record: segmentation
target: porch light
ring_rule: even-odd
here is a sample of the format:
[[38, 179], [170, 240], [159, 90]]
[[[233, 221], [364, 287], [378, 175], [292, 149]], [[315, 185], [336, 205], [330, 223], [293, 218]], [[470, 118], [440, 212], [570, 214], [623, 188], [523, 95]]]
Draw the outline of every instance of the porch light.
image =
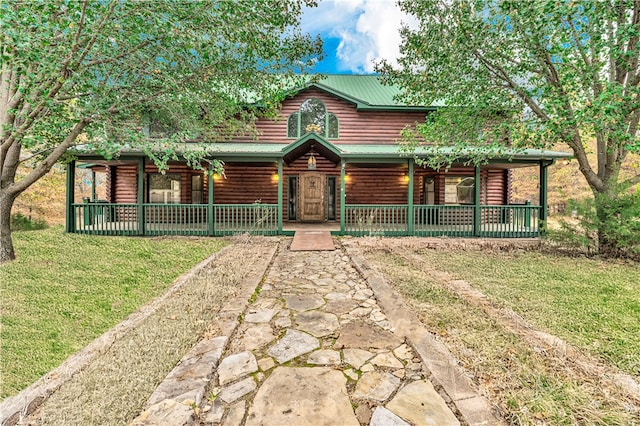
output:
[[309, 153], [309, 157], [307, 162], [308, 170], [315, 170], [316, 168], [316, 159], [314, 155], [314, 151], [313, 150], [314, 146], [312, 145]]
[[272, 176], [272, 181], [274, 182], [278, 182], [279, 180], [279, 175], [276, 173], [275, 172]]
[[408, 184], [410, 180], [410, 178], [408, 174], [404, 174], [403, 177], [403, 182], [406, 184]]

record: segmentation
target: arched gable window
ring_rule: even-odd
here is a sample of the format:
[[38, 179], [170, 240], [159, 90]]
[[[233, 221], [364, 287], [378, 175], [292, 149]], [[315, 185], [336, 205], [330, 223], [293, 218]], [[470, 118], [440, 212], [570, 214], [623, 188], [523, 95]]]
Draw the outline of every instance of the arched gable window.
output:
[[338, 118], [332, 113], [327, 111], [324, 103], [319, 98], [309, 98], [302, 103], [299, 111], [294, 112], [288, 117], [287, 126], [287, 137], [294, 138], [298, 138], [306, 133], [313, 132], [331, 139], [337, 139], [339, 136], [339, 125]]

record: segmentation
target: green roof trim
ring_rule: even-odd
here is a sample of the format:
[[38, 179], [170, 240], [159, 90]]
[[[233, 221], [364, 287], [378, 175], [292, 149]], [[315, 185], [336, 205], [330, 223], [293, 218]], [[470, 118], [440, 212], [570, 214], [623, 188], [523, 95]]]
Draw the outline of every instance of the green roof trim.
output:
[[307, 142], [313, 140], [311, 141], [317, 142], [324, 147], [337, 156], [341, 156], [341, 150], [337, 146], [318, 134], [313, 132], [311, 132], [306, 134], [297, 140], [288, 145], [284, 148], [282, 150], [283, 155], [290, 153], [297, 148], [303, 145]]

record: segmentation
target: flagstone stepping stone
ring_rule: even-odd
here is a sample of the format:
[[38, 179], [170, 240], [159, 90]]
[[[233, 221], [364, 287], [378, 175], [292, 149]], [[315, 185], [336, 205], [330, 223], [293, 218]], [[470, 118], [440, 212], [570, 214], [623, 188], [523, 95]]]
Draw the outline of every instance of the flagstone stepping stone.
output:
[[375, 371], [371, 371], [363, 374], [357, 383], [355, 392], [353, 393], [354, 398], [371, 400], [379, 402], [383, 402], [392, 395], [399, 385], [401, 381], [400, 379], [387, 372]]
[[[262, 297], [262, 293], [251, 305], [252, 312], [256, 312], [260, 310], [278, 308], [282, 306], [281, 300], [271, 297]], [[262, 289], [264, 291], [264, 285]]]
[[214, 423], [220, 423], [221, 420], [224, 414], [225, 406], [224, 402], [220, 398], [216, 398], [212, 405], [206, 413], [205, 418], [205, 423], [213, 424]]
[[249, 351], [261, 348], [265, 346], [277, 338], [277, 337], [273, 332], [273, 330], [269, 324], [255, 324], [247, 328], [243, 335], [239, 340], [238, 347], [243, 350]]
[[286, 307], [298, 311], [305, 311], [318, 308], [325, 304], [324, 299], [320, 295], [314, 294], [297, 295], [289, 294], [284, 296]]
[[249, 377], [239, 382], [222, 389], [219, 395], [220, 399], [227, 403], [232, 403], [246, 395], [256, 389], [257, 386], [255, 380], [251, 377]]
[[375, 371], [375, 367], [371, 364], [369, 363], [367, 363], [360, 368], [361, 372], [370, 372]]
[[220, 385], [224, 386], [225, 385], [251, 373], [258, 371], [258, 366], [255, 357], [251, 352], [246, 351], [224, 358], [218, 367], [218, 378]]
[[343, 349], [343, 355], [344, 361], [348, 364], [352, 366], [356, 369], [360, 369], [364, 364], [367, 361], [372, 358], [374, 354], [366, 350], [360, 349]]
[[324, 365], [337, 365], [341, 363], [340, 357], [340, 353], [337, 351], [327, 349], [323, 349], [314, 352], [310, 354], [307, 361], [309, 364]]
[[288, 329], [284, 337], [273, 346], [266, 351], [271, 357], [275, 358], [278, 363], [283, 363], [293, 359], [299, 356], [319, 348], [319, 341], [314, 337], [301, 331]]
[[403, 379], [406, 375], [406, 370], [404, 369], [399, 369], [394, 371], [393, 370], [392, 374], [397, 377], [401, 379]]
[[370, 289], [366, 288], [358, 290], [357, 290], [353, 297], [356, 300], [360, 301], [364, 301], [370, 298], [373, 294], [373, 293]]
[[372, 309], [373, 308], [367, 307], [358, 307], [348, 313], [353, 316], [367, 316], [371, 313]]
[[319, 286], [333, 286], [337, 284], [336, 280], [331, 278], [321, 278], [323, 279], [319, 279], [315, 280], [315, 284]]
[[268, 357], [258, 360], [258, 365], [261, 371], [267, 371], [275, 366], [275, 362], [272, 357]]
[[339, 326], [338, 318], [334, 314], [317, 311], [309, 311], [297, 314], [295, 318], [297, 324], [297, 328], [301, 330], [309, 333], [316, 337], [323, 337], [332, 334]]
[[326, 300], [351, 300], [351, 295], [348, 293], [336, 292], [333, 292], [329, 293], [324, 296]]
[[389, 352], [381, 353], [374, 357], [370, 362], [372, 364], [379, 367], [402, 368], [403, 364]]
[[329, 367], [298, 368], [284, 367], [277, 367], [261, 386], [255, 396], [246, 420], [246, 426], [286, 425], [345, 426], [359, 426], [347, 394], [346, 379], [342, 373]]
[[353, 348], [370, 349], [370, 348], [391, 350], [399, 346], [403, 343], [400, 338], [389, 332], [381, 329], [375, 326], [369, 325], [359, 322], [352, 322], [344, 325], [340, 331], [340, 335], [333, 347], [337, 349], [348, 348]]
[[235, 404], [231, 406], [229, 412], [227, 416], [224, 420], [224, 426], [240, 426], [244, 417], [245, 412], [246, 408], [246, 404], [245, 401], [240, 401]]
[[193, 411], [192, 407], [171, 399], [167, 399], [153, 405], [139, 415], [131, 424], [131, 426], [156, 425], [177, 425], [188, 424], [188, 422], [192, 417]]
[[410, 383], [402, 388], [386, 406], [386, 408], [407, 421], [412, 424], [428, 425], [459, 426], [459, 422], [440, 395], [437, 393], [430, 382], [425, 380], [421, 380]]
[[274, 321], [274, 325], [279, 328], [287, 328], [291, 326], [292, 325], [291, 320], [289, 317], [279, 317]]
[[393, 350], [394, 354], [400, 359], [406, 360], [410, 360], [413, 359], [413, 353], [410, 347], [406, 344], [402, 344], [402, 345], [398, 347]]
[[254, 323], [268, 323], [274, 316], [278, 311], [277, 309], [266, 309], [260, 310], [255, 312], [246, 314], [244, 320], [245, 322]]
[[392, 412], [382, 406], [378, 406], [373, 413], [370, 421], [369, 426], [410, 426], [410, 424], [406, 422], [401, 418], [396, 415]]
[[352, 300], [329, 300], [322, 308], [324, 311], [336, 314], [336, 315], [340, 315], [351, 311], [357, 307], [356, 302]]
[[352, 380], [357, 381], [359, 378], [359, 374], [352, 369], [350, 368], [343, 371], [343, 372], [346, 376]]
[[370, 319], [375, 322], [377, 322], [382, 321], [386, 319], [385, 315], [378, 309], [376, 309], [372, 311], [370, 315]]

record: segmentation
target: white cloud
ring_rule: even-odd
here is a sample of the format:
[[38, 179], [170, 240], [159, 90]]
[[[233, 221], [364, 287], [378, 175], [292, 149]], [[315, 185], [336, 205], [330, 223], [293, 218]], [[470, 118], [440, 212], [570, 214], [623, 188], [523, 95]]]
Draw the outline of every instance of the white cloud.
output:
[[415, 28], [417, 24], [416, 19], [400, 11], [394, 0], [325, 0], [320, 2], [318, 7], [306, 10], [302, 24], [304, 30], [313, 34], [339, 38], [340, 42], [335, 54], [338, 61], [337, 68], [358, 73], [368, 73], [373, 72], [375, 62], [385, 59], [394, 63], [399, 55], [399, 48], [401, 41], [399, 31], [403, 23]]

